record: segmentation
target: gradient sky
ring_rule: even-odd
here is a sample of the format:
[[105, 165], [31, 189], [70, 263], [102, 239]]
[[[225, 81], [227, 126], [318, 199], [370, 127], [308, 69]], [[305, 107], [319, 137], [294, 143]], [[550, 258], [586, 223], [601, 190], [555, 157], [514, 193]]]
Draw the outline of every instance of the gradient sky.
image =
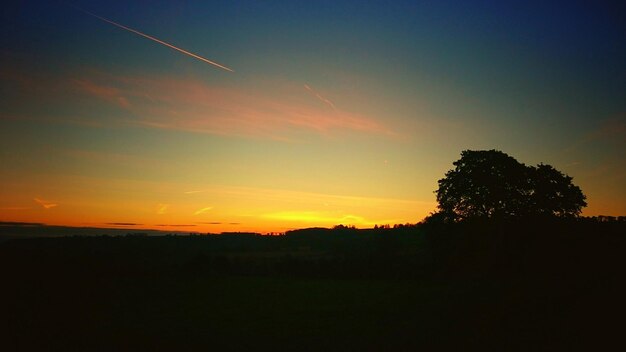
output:
[[77, 7], [141, 32], [233, 69], [232, 73], [115, 26], [59, 1], [14, 1], [2, 9], [0, 49], [0, 220], [79, 226], [119, 226], [205, 232], [238, 231], [280, 232], [293, 228], [345, 224], [359, 227], [419, 221], [436, 208], [434, 189], [463, 149], [499, 149], [527, 164], [547, 163], [572, 176], [589, 200], [583, 215], [625, 215], [626, 207], [626, 12], [606, 2], [494, 1], [227, 1], [75, 1]]

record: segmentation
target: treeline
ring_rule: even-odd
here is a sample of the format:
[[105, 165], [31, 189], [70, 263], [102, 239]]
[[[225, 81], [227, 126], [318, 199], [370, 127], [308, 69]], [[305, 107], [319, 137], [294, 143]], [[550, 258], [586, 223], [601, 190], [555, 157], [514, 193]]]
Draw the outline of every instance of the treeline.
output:
[[599, 216], [585, 217], [580, 218], [580, 220], [584, 221], [599, 222], [626, 222], [626, 216], [613, 216], [597, 215]]
[[468, 277], [488, 277], [504, 275], [531, 274], [541, 275], [551, 268], [568, 271], [612, 270], [621, 259], [626, 241], [626, 223], [622, 218], [597, 217], [597, 218], [522, 220], [477, 219], [460, 223], [425, 223], [412, 225], [382, 226], [371, 229], [358, 229], [346, 226], [337, 226], [331, 229], [314, 228], [289, 231], [283, 236], [266, 236], [254, 234], [193, 235], [148, 236], [144, 235], [16, 239], [0, 244], [0, 264], [12, 274], [19, 275], [15, 268], [22, 270], [51, 270], [64, 273], [95, 273], [114, 276], [151, 275], [247, 275], [358, 278], [450, 278], [450, 275]]

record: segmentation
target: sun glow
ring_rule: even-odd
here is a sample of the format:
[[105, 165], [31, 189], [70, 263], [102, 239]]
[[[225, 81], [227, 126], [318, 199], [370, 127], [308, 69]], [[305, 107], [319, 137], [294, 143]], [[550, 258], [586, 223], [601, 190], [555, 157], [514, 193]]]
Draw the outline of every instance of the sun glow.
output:
[[[599, 7], [564, 6], [563, 16], [554, 17], [553, 7], [529, 5], [501, 13], [507, 5], [488, 6], [475, 13], [465, 7], [407, 3], [390, 6], [377, 2], [333, 1], [333, 12], [309, 2], [281, 6], [274, 2], [161, 2], [142, 11], [142, 2], [92, 2], [89, 14], [52, 2], [23, 2], [9, 10], [5, 25], [11, 30], [0, 55], [0, 222], [27, 222], [57, 225], [144, 228], [172, 231], [216, 232], [233, 231], [278, 232], [299, 227], [346, 225], [370, 227], [376, 224], [416, 223], [436, 209], [434, 189], [462, 150], [502, 150], [533, 166], [543, 161], [573, 177], [588, 199], [583, 215], [623, 215], [626, 211], [626, 164], [624, 160], [626, 121], [622, 76], [613, 73], [625, 56], [620, 24]], [[481, 21], [494, 20], [495, 36]], [[583, 37], [575, 35], [579, 26], [589, 29]], [[524, 33], [545, 33], [538, 41]]]
[[[10, 214], [12, 221], [39, 222], [55, 225], [88, 226], [139, 229], [153, 229], [169, 231], [216, 232], [230, 231], [279, 232], [291, 229], [316, 226], [329, 227], [340, 224], [351, 225], [363, 228], [372, 227], [376, 224], [411, 223], [418, 222], [434, 208], [434, 203], [388, 198], [337, 195], [309, 192], [303, 192], [280, 189], [216, 185], [210, 186], [198, 186], [190, 189], [179, 183], [156, 183], [111, 179], [76, 177], [53, 177], [48, 179], [47, 187], [42, 189], [55, 203], [48, 201], [31, 201], [30, 206], [20, 203], [19, 198], [7, 198], [0, 203], [5, 214]], [[31, 181], [22, 179], [23, 183], [13, 184], [16, 190], [27, 186]], [[59, 192], [60, 185], [72, 185], [72, 192]]]

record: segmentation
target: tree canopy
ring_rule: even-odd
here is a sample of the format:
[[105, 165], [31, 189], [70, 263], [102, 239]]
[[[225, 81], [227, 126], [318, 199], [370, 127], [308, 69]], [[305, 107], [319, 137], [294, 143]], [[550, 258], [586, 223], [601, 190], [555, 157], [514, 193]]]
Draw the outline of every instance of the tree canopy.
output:
[[568, 217], [578, 216], [582, 208], [586, 206], [585, 197], [580, 188], [572, 183], [572, 177], [566, 175], [549, 165], [527, 166], [507, 154], [497, 150], [479, 151], [466, 150], [461, 153], [461, 158], [453, 163], [455, 168], [448, 171], [442, 179], [438, 181], [439, 187], [436, 192], [439, 210], [437, 216], [448, 220], [459, 221], [474, 218], [505, 218], [535, 216]]

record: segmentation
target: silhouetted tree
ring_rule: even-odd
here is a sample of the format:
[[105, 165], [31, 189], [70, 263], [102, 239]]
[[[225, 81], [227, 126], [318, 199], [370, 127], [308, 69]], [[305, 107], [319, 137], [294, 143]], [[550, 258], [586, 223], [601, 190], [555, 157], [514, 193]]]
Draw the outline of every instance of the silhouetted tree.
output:
[[572, 178], [563, 174], [549, 165], [540, 164], [536, 167], [528, 167], [507, 154], [497, 150], [481, 151], [464, 150], [461, 154], [461, 158], [453, 163], [456, 168], [447, 172], [444, 178], [438, 181], [439, 187], [436, 192], [439, 210], [435, 215], [439, 221], [460, 221], [472, 218], [506, 218], [543, 215], [562, 217], [579, 215], [582, 207], [586, 206], [585, 197], [580, 189], [571, 182]]
[[531, 169], [532, 192], [530, 196], [531, 203], [530, 205], [534, 212], [540, 215], [546, 215], [564, 217], [578, 216], [583, 208], [587, 205], [585, 201], [585, 197], [580, 188], [576, 186], [572, 183], [572, 177], [566, 175], [555, 169], [549, 165], [541, 164]]
[[487, 151], [474, 151], [466, 150], [461, 153], [461, 158], [453, 163], [455, 169], [448, 171], [443, 179], [439, 180], [439, 188], [436, 192], [440, 211], [444, 216], [459, 220], [478, 217], [509, 216], [514, 216], [524, 209], [524, 203], [530, 190], [526, 175], [527, 171], [525, 166], [505, 153], [493, 150]]

